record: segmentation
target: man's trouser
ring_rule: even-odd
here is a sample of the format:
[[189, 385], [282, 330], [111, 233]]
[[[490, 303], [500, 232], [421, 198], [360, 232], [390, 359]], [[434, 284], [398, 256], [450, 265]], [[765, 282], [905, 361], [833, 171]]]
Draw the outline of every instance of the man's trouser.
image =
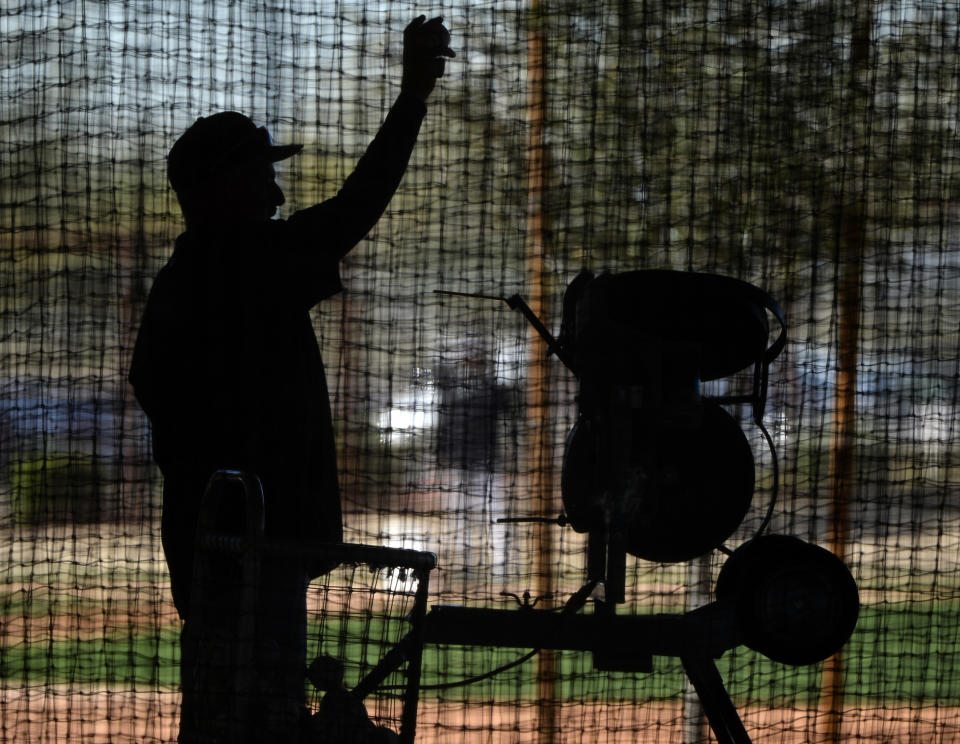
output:
[[180, 744], [236, 744], [247, 741], [269, 744], [294, 742], [305, 711], [306, 629], [306, 593], [308, 579], [301, 561], [294, 559], [266, 558], [261, 561], [259, 586], [252, 620], [245, 618], [243, 576], [238, 556], [223, 554], [196, 557], [205, 562], [202, 585], [194, 584], [190, 605], [181, 633], [181, 669], [182, 701]]

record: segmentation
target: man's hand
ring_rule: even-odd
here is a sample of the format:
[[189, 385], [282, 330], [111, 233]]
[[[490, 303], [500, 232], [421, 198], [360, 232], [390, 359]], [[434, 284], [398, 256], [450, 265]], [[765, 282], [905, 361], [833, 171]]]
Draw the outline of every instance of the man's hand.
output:
[[455, 53], [449, 46], [451, 37], [449, 31], [442, 25], [442, 17], [436, 17], [427, 21], [425, 16], [421, 15], [409, 24], [404, 32], [403, 69], [401, 89], [425, 102], [435, 85], [436, 79], [443, 75], [446, 57], [456, 57]]

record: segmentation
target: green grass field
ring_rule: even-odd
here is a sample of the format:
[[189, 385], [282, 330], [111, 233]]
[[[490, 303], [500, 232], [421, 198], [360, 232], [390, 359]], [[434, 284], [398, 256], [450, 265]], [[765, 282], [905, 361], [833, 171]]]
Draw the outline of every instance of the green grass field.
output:
[[[914, 603], [864, 606], [856, 632], [844, 650], [846, 665], [845, 690], [851, 701], [867, 699], [900, 704], [951, 702], [960, 700], [960, 651], [958, 621], [960, 603]], [[0, 652], [0, 679], [5, 684], [65, 683], [136, 690], [176, 687], [178, 679], [179, 636], [175, 626], [167, 625], [157, 632], [134, 626], [93, 638], [24, 641], [8, 635]], [[684, 676], [678, 659], [657, 657], [653, 674], [596, 672], [589, 653], [558, 652], [558, 698], [573, 701], [668, 699], [681, 694]], [[724, 655], [717, 664], [733, 697], [739, 702], [771, 705], [800, 704], [817, 699], [820, 677], [820, 665], [798, 668], [783, 666], [742, 647]], [[428, 646], [425, 651], [422, 682], [429, 685], [479, 674], [521, 656], [523, 650]], [[378, 643], [363, 643], [359, 636], [365, 625], [371, 639], [392, 631], [378, 619], [355, 619], [342, 626], [327, 624], [323, 652], [350, 660], [347, 682], [357, 678], [359, 659], [375, 662], [382, 652]], [[467, 699], [478, 695], [505, 701], [533, 699], [537, 694], [535, 659], [475, 686], [444, 690], [443, 699]], [[403, 678], [397, 673], [390, 682], [401, 683]], [[439, 693], [424, 689], [425, 698]]]

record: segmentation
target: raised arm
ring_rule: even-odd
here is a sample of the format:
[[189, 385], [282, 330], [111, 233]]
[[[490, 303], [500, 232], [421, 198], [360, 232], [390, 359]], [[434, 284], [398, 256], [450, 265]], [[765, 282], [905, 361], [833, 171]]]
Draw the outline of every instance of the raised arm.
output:
[[400, 93], [376, 136], [336, 196], [318, 205], [294, 214], [288, 224], [307, 241], [320, 240], [327, 260], [339, 261], [369, 232], [380, 217], [398, 187], [406, 168], [426, 110], [425, 102], [433, 89], [437, 78], [443, 75], [445, 58], [456, 56], [449, 46], [450, 36], [439, 17], [427, 21], [421, 16], [408, 25], [404, 33], [403, 74]]

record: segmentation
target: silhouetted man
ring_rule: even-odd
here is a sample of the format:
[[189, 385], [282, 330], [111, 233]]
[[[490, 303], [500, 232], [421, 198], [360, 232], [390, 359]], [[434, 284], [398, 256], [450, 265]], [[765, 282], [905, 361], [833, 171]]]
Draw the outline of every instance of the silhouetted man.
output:
[[[338, 541], [342, 533], [334, 442], [324, 369], [309, 313], [311, 307], [342, 290], [338, 263], [375, 225], [400, 182], [426, 110], [424, 104], [452, 51], [440, 18], [419, 17], [405, 29], [401, 91], [375, 139], [335, 197], [281, 220], [272, 218], [285, 199], [275, 180], [274, 163], [298, 153], [302, 145], [274, 146], [266, 129], [236, 111], [199, 118], [174, 144], [168, 156], [168, 176], [180, 202], [188, 229], [177, 239], [173, 255], [155, 279], [142, 320], [130, 374], [136, 395], [152, 424], [154, 457], [164, 477], [162, 537], [176, 607], [184, 622], [182, 641], [183, 705], [180, 740], [230, 741], [236, 670], [229, 664], [236, 578], [225, 563], [209, 597], [190, 597], [199, 503], [211, 474], [222, 468], [244, 470], [260, 477], [265, 493], [265, 532], [268, 540], [287, 537]], [[260, 600], [256, 618], [258, 690], [253, 740], [293, 742], [304, 705], [306, 583], [329, 567], [276, 558], [263, 561]], [[220, 634], [193, 627], [192, 610], [200, 600], [221, 611]]]

